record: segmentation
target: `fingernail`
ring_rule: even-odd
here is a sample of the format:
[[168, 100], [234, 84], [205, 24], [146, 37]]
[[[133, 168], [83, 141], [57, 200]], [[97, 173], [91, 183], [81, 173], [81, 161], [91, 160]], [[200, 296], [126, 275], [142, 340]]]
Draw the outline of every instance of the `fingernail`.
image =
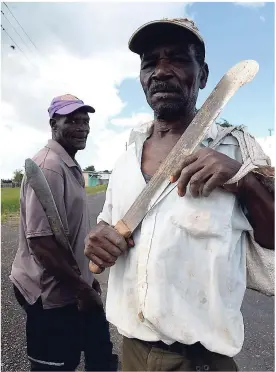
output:
[[170, 176], [169, 180], [170, 180], [171, 183], [174, 183], [174, 176]]
[[178, 195], [181, 197], [183, 197], [185, 194], [185, 192], [183, 191], [178, 191]]

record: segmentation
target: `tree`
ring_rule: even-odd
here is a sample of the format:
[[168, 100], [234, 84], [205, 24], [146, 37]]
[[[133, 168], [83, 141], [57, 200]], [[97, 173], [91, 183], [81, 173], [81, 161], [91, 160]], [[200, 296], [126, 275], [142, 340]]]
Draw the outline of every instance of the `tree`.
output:
[[13, 182], [20, 183], [21, 183], [24, 175], [22, 170], [17, 169], [17, 170], [14, 171]]
[[103, 173], [109, 173], [109, 170], [104, 170]]
[[88, 171], [95, 172], [95, 167], [92, 165], [87, 167], [82, 171]]
[[228, 120], [227, 120], [223, 118], [221, 118], [221, 120], [218, 124], [223, 127], [230, 127], [231, 125]]

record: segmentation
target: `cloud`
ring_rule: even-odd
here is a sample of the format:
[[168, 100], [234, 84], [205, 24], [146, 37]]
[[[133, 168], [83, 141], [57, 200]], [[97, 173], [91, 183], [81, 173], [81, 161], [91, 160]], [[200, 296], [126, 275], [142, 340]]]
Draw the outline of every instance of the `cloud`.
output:
[[237, 6], [241, 6], [243, 7], [255, 9], [264, 7], [266, 3], [264, 2], [241, 2], [237, 1], [239, 2], [235, 2], [233, 3]]
[[276, 162], [275, 151], [274, 152], [276, 136], [274, 135], [272, 135], [267, 137], [262, 137], [256, 138], [257, 141], [261, 146], [265, 154], [270, 157], [271, 162], [272, 166], [275, 166]]
[[265, 22], [265, 17], [264, 16], [260, 16], [260, 20], [263, 22]]
[[[22, 163], [25, 158], [33, 155], [46, 141], [50, 136], [47, 109], [52, 98], [61, 94], [70, 93], [79, 97], [96, 108], [96, 113], [91, 116], [91, 130], [86, 150], [79, 153], [78, 158], [82, 166], [94, 164], [97, 169], [108, 168], [121, 148], [129, 127], [141, 120], [148, 119], [148, 114], [138, 111], [128, 118], [120, 118], [121, 112], [128, 104], [120, 98], [119, 85], [128, 78], [137, 80], [139, 72], [139, 57], [129, 51], [127, 47], [128, 39], [138, 26], [150, 20], [166, 17], [176, 17], [183, 16], [183, 11], [188, 16], [184, 3], [147, 3], [146, 8], [139, 3], [110, 3], [106, 4], [96, 3], [8, 3], [8, 5], [36, 46], [37, 51], [22, 33], [22, 36], [32, 51], [28, 50], [8, 25], [3, 22], [4, 26], [22, 49], [26, 57], [17, 48], [12, 50], [7, 36], [2, 34], [2, 110], [0, 150], [1, 163], [1, 177], [10, 178], [14, 169], [22, 167]], [[6, 7], [1, 7], [5, 14], [13, 22]], [[114, 130], [109, 129], [110, 123], [114, 125]]]
[[153, 115], [148, 113], [137, 113], [139, 114], [134, 114], [130, 117], [123, 117], [112, 119], [111, 122], [112, 125], [122, 127], [129, 127], [134, 128], [134, 127], [150, 121], [153, 120]]

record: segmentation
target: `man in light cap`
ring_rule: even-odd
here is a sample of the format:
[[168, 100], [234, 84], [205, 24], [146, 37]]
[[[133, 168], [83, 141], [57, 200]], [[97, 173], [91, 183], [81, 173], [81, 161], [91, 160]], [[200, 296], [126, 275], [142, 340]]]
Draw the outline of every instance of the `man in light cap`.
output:
[[[198, 150], [184, 160], [175, 174], [159, 188], [150, 203], [150, 209], [133, 235], [133, 241], [127, 241], [112, 228], [124, 215], [162, 163], [195, 116], [198, 91], [206, 86], [209, 71], [205, 58], [205, 44], [195, 24], [187, 19], [165, 19], [148, 23], [136, 31], [129, 41], [130, 50], [140, 55], [141, 63], [140, 80], [148, 102], [154, 112], [154, 121], [134, 129], [131, 133], [128, 150], [117, 162], [112, 173], [103, 210], [98, 219], [98, 225], [92, 229], [86, 240], [85, 254], [100, 268], [111, 267], [107, 295], [107, 317], [123, 336], [123, 354], [122, 365], [124, 371], [192, 371], [196, 370], [225, 371], [238, 370], [233, 358], [241, 349], [244, 337], [242, 316], [240, 310], [246, 286], [246, 272], [245, 253], [248, 242], [261, 249], [274, 249], [274, 195], [263, 184], [265, 180], [253, 173], [243, 174], [237, 183], [225, 185], [244, 168], [240, 146], [234, 134], [246, 135], [241, 129], [233, 130], [233, 134], [226, 135], [226, 129], [214, 123]], [[247, 142], [257, 150], [254, 139], [248, 135]], [[270, 162], [258, 147], [265, 166]], [[211, 147], [219, 135], [221, 139], [214, 151]]]
[[25, 309], [27, 317], [26, 332], [28, 357], [31, 364], [31, 371], [74, 371], [79, 364], [82, 349], [85, 356], [85, 369], [89, 371], [98, 371], [117, 370], [116, 357], [113, 358], [109, 330], [100, 296], [101, 291], [99, 283], [94, 278], [88, 267], [89, 261], [83, 254], [84, 240], [90, 227], [85, 184], [81, 168], [75, 158], [76, 153], [86, 147], [86, 141], [90, 130], [88, 113], [94, 113], [95, 109], [74, 96], [68, 94], [54, 98], [48, 110], [52, 135], [47, 145], [32, 158], [42, 170], [48, 182], [64, 227], [73, 251], [66, 250], [58, 244], [51, 229], [46, 215], [32, 188], [23, 180], [20, 198], [20, 224], [19, 247], [13, 264], [10, 278], [14, 285], [15, 295], [20, 305]]

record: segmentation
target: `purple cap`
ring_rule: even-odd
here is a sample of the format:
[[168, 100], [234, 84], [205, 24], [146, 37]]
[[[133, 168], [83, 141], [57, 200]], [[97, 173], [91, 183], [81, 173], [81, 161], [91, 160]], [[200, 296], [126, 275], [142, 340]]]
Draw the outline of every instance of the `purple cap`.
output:
[[48, 111], [51, 119], [52, 117], [53, 119], [54, 114], [65, 115], [71, 114], [73, 112], [81, 108], [85, 108], [87, 112], [91, 113], [95, 113], [95, 109], [91, 106], [87, 105], [85, 105], [83, 101], [80, 100], [76, 97], [70, 94], [66, 94], [66, 95], [55, 97], [52, 101], [50, 107], [49, 106]]

